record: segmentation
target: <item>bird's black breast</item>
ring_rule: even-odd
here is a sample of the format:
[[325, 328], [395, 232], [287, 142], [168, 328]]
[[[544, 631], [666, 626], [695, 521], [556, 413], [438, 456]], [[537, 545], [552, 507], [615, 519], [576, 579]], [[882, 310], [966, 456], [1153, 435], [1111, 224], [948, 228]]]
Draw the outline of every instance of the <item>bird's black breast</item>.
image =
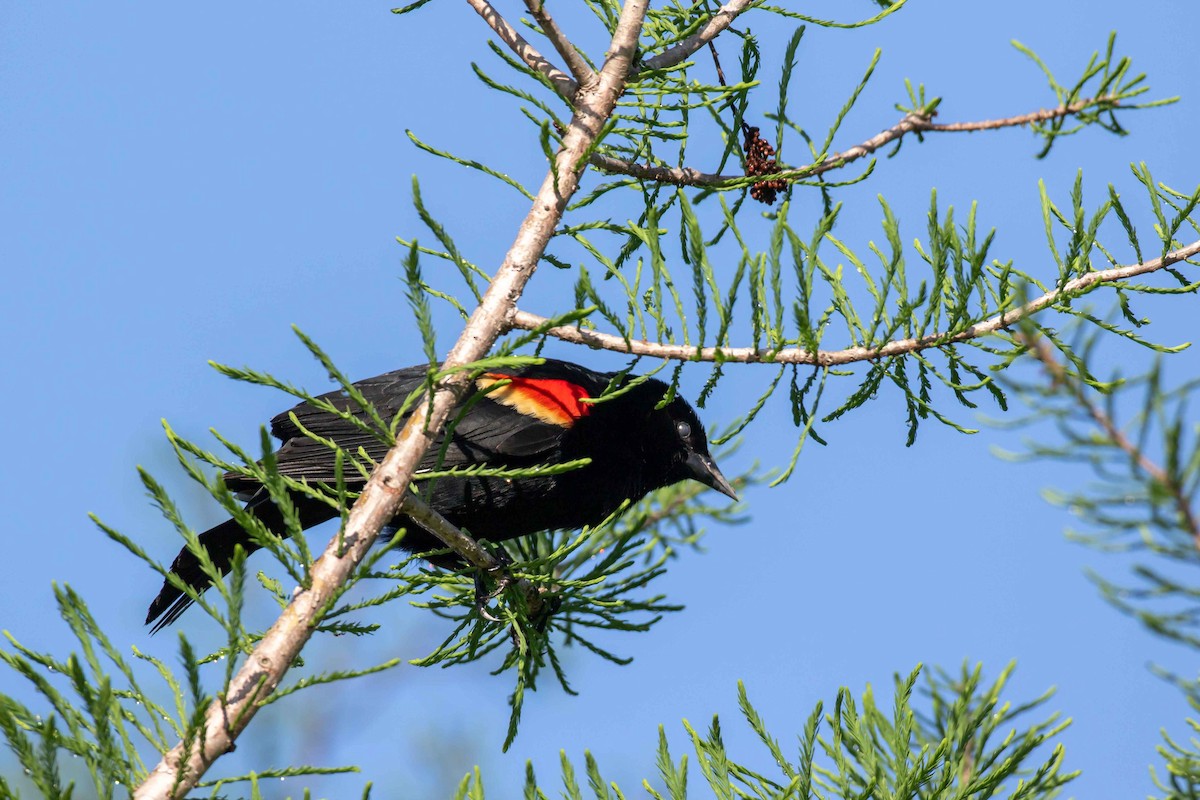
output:
[[[599, 413], [576, 420], [570, 427], [558, 428], [553, 449], [541, 449], [534, 456], [491, 458], [488, 464], [515, 467], [563, 463], [584, 458], [592, 459], [589, 465], [556, 475], [511, 479], [482, 477], [439, 479], [425, 490], [432, 505], [452, 522], [477, 537], [500, 541], [546, 530], [575, 529], [600, 523], [628, 499], [637, 500], [653, 487], [648, 483], [635, 427], [624, 428]], [[418, 543], [423, 540], [436, 547], [431, 538], [410, 536], [407, 548], [420, 550]]]

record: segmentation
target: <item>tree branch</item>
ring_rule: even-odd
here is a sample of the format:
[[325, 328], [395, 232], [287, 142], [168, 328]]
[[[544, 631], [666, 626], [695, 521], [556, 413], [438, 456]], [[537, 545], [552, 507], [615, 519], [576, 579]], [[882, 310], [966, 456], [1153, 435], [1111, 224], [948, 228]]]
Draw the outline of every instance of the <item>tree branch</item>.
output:
[[1196, 548], [1200, 550], [1200, 522], [1195, 513], [1184, 487], [1172, 478], [1163, 467], [1155, 462], [1119, 428], [1111, 416], [1089, 398], [1081, 382], [1069, 375], [1055, 356], [1051, 347], [1043, 338], [1033, 342], [1028, 342], [1031, 355], [1043, 364], [1055, 382], [1067, 388], [1073, 398], [1092, 419], [1114, 445], [1129, 456], [1135, 464], [1170, 496], [1178, 514], [1181, 525], [1190, 535]]
[[860, 346], [836, 351], [812, 351], [798, 348], [700, 347], [626, 339], [620, 336], [568, 326], [550, 327], [548, 318], [516, 309], [508, 319], [509, 328], [540, 332], [567, 342], [634, 355], [688, 361], [720, 361], [748, 363], [802, 364], [820, 366], [835, 366], [916, 352], [930, 348], [971, 340], [1004, 329], [1068, 296], [1102, 283], [1110, 283], [1157, 271], [1200, 254], [1200, 240], [1185, 247], [1168, 253], [1163, 257], [1140, 263], [1087, 273], [1014, 309], [977, 323], [957, 332], [942, 332], [921, 337], [895, 340], [873, 347]]
[[[894, 125], [858, 145], [807, 166], [784, 170], [770, 176], [771, 180], [781, 179], [794, 182], [844, 167], [911, 133], [946, 133], [982, 131], [1040, 123], [1075, 115], [1099, 105], [1118, 107], [1117, 101], [1110, 97], [1102, 96], [1059, 107], [1006, 118], [969, 122], [936, 124], [929, 115], [911, 112]], [[763, 180], [763, 176], [707, 174], [692, 168], [676, 168], [640, 164], [601, 154], [594, 154], [589, 161], [592, 165], [607, 172], [668, 184], [717, 188], [731, 188]]]
[[583, 85], [589, 84], [596, 79], [595, 73], [557, 24], [546, 7], [544, 0], [525, 0], [525, 5], [565, 63], [578, 84]]
[[[413, 494], [405, 494], [399, 511], [434, 535], [462, 558], [467, 565], [488, 573], [495, 573], [504, 569], [504, 565], [491, 553], [470, 536], [464, 533], [433, 508]], [[544, 600], [544, 593], [527, 580], [507, 578], [509, 584], [519, 588], [524, 594], [530, 618], [536, 617], [541, 611]]]
[[474, 539], [463, 532], [420, 498], [412, 494], [405, 494], [399, 511], [433, 534], [464, 560], [468, 565], [487, 571], [494, 570], [501, 566], [498, 560]]
[[722, 32], [730, 26], [735, 18], [749, 7], [756, 0], [729, 0], [697, 32], [674, 47], [646, 61], [641, 65], [644, 70], [657, 70], [669, 68], [677, 65], [713, 40]]
[[[181, 742], [165, 754], [133, 795], [138, 800], [184, 797], [216, 759], [233, 748], [235, 740], [256, 714], [260, 701], [274, 691], [308, 639], [337, 591], [350, 578], [383, 527], [399, 512], [417, 463], [446, 423], [455, 403], [470, 388], [470, 372], [459, 369], [437, 382], [431, 402], [420, 402], [396, 438], [396, 444], [376, 467], [350, 512], [343, 532], [334, 536], [311, 569], [311, 586], [301, 588], [232, 678], [225, 693], [207, 708], [203, 729], [189, 743]], [[626, 0], [607, 58], [595, 85], [579, 89], [575, 112], [550, 169], [504, 260], [460, 336], [443, 362], [443, 368], [460, 367], [485, 357], [502, 331], [578, 186], [580, 167], [614, 108], [628, 78], [646, 10], [646, 0]]]
[[517, 32], [487, 0], [466, 0], [470, 5], [487, 23], [500, 38], [507, 45], [531, 68], [537, 71], [551, 81], [557, 93], [569, 102], [573, 100], [579, 84], [568, 75], [555, 66]]

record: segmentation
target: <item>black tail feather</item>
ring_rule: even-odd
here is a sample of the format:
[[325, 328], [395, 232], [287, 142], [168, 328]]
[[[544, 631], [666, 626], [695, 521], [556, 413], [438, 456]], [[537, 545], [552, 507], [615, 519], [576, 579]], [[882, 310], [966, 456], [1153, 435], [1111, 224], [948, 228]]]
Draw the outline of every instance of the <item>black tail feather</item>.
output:
[[[223, 575], [228, 573], [236, 546], [241, 545], [248, 555], [260, 548], [234, 519], [230, 519], [199, 535], [199, 540]], [[145, 624], [154, 623], [150, 633], [155, 633], [174, 622], [195, 601], [169, 581], [165, 580], [161, 589], [149, 607]], [[200, 567], [199, 559], [184, 546], [171, 564], [170, 571], [181, 578], [189, 587], [202, 592], [212, 583]], [[328, 505], [306, 498], [292, 498], [297, 502], [301, 525], [306, 528], [333, 518], [337, 514]], [[282, 516], [273, 502], [264, 498], [251, 501], [246, 507], [272, 531], [281, 534], [285, 532]]]
[[[224, 575], [228, 572], [235, 547], [239, 544], [249, 553], [259, 549], [235, 520], [230, 519], [201, 534], [198, 539], [208, 552], [210, 557]], [[169, 581], [164, 580], [162, 588], [149, 607], [146, 624], [157, 621], [150, 633], [155, 633], [176, 620], [194, 601]], [[199, 559], [185, 547], [179, 553], [171, 564], [171, 572], [180, 577], [190, 587], [201, 592], [212, 583], [201, 569]]]

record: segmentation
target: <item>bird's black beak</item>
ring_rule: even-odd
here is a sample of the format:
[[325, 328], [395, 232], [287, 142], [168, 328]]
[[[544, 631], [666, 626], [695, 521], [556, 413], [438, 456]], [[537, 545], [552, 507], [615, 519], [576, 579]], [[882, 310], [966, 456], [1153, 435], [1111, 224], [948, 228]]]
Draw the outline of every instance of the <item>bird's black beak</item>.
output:
[[732, 486], [719, 469], [711, 457], [707, 455], [692, 452], [684, 463], [685, 469], [689, 477], [698, 481], [714, 489], [736, 501], [739, 499]]

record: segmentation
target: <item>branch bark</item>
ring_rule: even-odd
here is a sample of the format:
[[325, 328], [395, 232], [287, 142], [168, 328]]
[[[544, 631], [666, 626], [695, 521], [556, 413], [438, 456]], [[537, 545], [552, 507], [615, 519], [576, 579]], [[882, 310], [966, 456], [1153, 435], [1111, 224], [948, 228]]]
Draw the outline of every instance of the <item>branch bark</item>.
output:
[[[1000, 119], [941, 124], [934, 123], [928, 114], [909, 113], [894, 125], [859, 144], [812, 164], [771, 174], [771, 180], [782, 179], [793, 183], [844, 167], [911, 133], [946, 133], [973, 132], [1028, 125], [1072, 116], [1100, 105], [1118, 106], [1113, 98], [1101, 96], [1058, 107]], [[686, 166], [674, 168], [636, 163], [601, 154], [594, 154], [590, 162], [599, 169], [640, 179], [676, 185], [716, 188], [730, 188], [762, 180], [763, 176], [709, 174]]]
[[487, 0], [466, 0], [469, 4], [484, 20], [510, 49], [530, 67], [549, 79], [559, 95], [572, 103], [579, 84], [544, 57], [537, 49], [521, 36]]
[[643, 69], [648, 70], [666, 69], [677, 65], [713, 40], [731, 25], [734, 19], [749, 7], [756, 0], [731, 0], [721, 7], [697, 32], [674, 47], [648, 60], [642, 64]]
[[[438, 382], [431, 403], [421, 402], [398, 435], [396, 443], [374, 471], [351, 511], [342, 536], [334, 536], [311, 569], [311, 586], [299, 590], [232, 679], [223, 697], [213, 702], [206, 711], [204, 727], [190, 745], [181, 742], [164, 755], [133, 795], [138, 800], [184, 797], [214, 761], [229, 750], [257, 712], [260, 701], [274, 691], [308, 639], [336, 590], [351, 577], [380, 531], [400, 509], [417, 463], [445, 424], [454, 405], [469, 387], [469, 373], [460, 370]], [[580, 89], [576, 97], [577, 109], [563, 137], [562, 146], [510, 248], [481, 301], [443, 363], [445, 367], [463, 366], [484, 357], [498, 338], [577, 187], [586, 154], [610, 116], [629, 76], [648, 0], [626, 0], [606, 60], [595, 85]]]
[[855, 347], [837, 351], [735, 347], [702, 347], [625, 339], [620, 336], [567, 326], [548, 327], [548, 318], [515, 309], [507, 321], [511, 328], [526, 330], [542, 330], [545, 334], [571, 343], [636, 355], [686, 361], [722, 361], [748, 363], [762, 362], [822, 366], [835, 366], [916, 352], [929, 348], [971, 340], [1004, 329], [1066, 297], [1101, 283], [1110, 283], [1154, 272], [1200, 254], [1200, 240], [1187, 246], [1168, 253], [1163, 257], [1136, 264], [1091, 272], [1065, 283], [1061, 288], [1052, 290], [1021, 306], [978, 323], [958, 332], [941, 332], [921, 337], [895, 340], [873, 347]]
[[544, 0], [525, 0], [526, 6], [546, 36], [560, 55], [578, 84], [587, 85], [594, 81], [596, 77], [595, 73], [557, 24], [546, 7]]

